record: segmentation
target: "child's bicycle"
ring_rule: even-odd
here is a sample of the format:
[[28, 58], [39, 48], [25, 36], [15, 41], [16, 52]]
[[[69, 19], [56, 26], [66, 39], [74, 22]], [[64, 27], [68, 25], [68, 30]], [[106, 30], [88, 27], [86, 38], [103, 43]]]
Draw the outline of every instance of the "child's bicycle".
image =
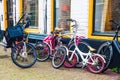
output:
[[[29, 22], [31, 21], [27, 20], [26, 19], [26, 23], [22, 24], [24, 25], [20, 24], [21, 21], [25, 16], [28, 20], [28, 14], [26, 13], [24, 14], [23, 15], [15, 26], [10, 27], [6, 30], [5, 35], [7, 43], [8, 45], [9, 43], [9, 48], [11, 48], [11, 56], [13, 63], [22, 68], [28, 68], [35, 64], [37, 58], [36, 53], [34, 46], [29, 43], [26, 42], [26, 38], [24, 33], [24, 29], [27, 27], [29, 27]], [[1, 45], [5, 47], [5, 50], [7, 45], [0, 44]], [[14, 33], [12, 35], [12, 32], [16, 32]]]
[[[71, 61], [73, 58], [73, 56], [76, 56], [77, 60], [76, 64], [77, 63], [79, 62], [79, 63], [83, 69], [86, 65], [87, 67], [88, 68], [90, 72], [97, 73], [101, 73], [104, 69], [106, 61], [105, 60], [100, 54], [96, 54], [92, 52], [96, 49], [94, 49], [87, 44], [88, 43], [82, 42], [80, 40], [80, 44], [77, 44], [76, 41], [76, 33], [78, 29], [78, 26], [76, 20], [69, 19], [69, 21], [74, 22], [75, 22], [75, 25], [71, 26], [74, 28], [74, 34], [73, 34], [74, 36], [73, 45], [71, 45], [71, 47], [72, 49], [65, 47], [67, 46], [62, 46], [58, 47], [58, 48], [55, 52], [52, 59], [52, 66], [55, 68], [59, 68], [63, 65], [65, 61], [70, 62], [71, 62]], [[82, 51], [82, 47], [84, 50], [84, 48], [88, 49], [88, 53], [87, 51], [86, 53]]]

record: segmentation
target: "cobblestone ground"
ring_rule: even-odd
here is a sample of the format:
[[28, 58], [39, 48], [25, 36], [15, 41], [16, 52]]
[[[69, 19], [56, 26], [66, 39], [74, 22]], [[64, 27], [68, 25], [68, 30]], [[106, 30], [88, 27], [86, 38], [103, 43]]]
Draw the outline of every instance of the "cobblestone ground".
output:
[[120, 80], [120, 74], [115, 73], [110, 70], [108, 70], [104, 73], [100, 74], [96, 74], [90, 73], [91, 72], [87, 71], [87, 69], [71, 68], [65, 68], [63, 67], [59, 69], [54, 69], [51, 65], [50, 61], [42, 62], [36, 62], [36, 64], [30, 68], [24, 69], [22, 69], [13, 64], [10, 56], [10, 50], [6, 51], [8, 52], [3, 51], [3, 48], [0, 47], [0, 53], [1, 51], [0, 56], [0, 80]]

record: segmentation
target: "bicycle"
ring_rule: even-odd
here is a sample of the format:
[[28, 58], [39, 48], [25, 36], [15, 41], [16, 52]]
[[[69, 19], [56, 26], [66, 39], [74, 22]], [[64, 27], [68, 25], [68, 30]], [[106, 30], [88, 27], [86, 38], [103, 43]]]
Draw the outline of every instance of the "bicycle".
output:
[[37, 60], [42, 62], [47, 60], [49, 57], [51, 59], [55, 50], [56, 50], [56, 47], [61, 45], [63, 43], [59, 40], [61, 40], [61, 37], [57, 35], [59, 35], [63, 32], [60, 32], [64, 29], [61, 28], [57, 29], [59, 28], [55, 29], [56, 30], [52, 32], [43, 39], [43, 42], [39, 42], [35, 45], [37, 53]]
[[[68, 33], [70, 34], [69, 35], [73, 35], [71, 37], [69, 36], [70, 37], [70, 41], [68, 41], [67, 45], [63, 45], [66, 47], [70, 50], [74, 50], [75, 49], [75, 45], [73, 44], [74, 42], [75, 37], [76, 39], [77, 46], [80, 42], [81, 37], [82, 38], [86, 38], [83, 36], [76, 36], [77, 31], [78, 27], [73, 27], [78, 24], [77, 23], [74, 19], [74, 21], [71, 22], [75, 22], [74, 23], [72, 27], [73, 31], [73, 34]], [[76, 59], [78, 59], [75, 53], [71, 61], [65, 60], [64, 65], [65, 67], [70, 68], [75, 67], [77, 63], [78, 60]], [[70, 51], [68, 56], [71, 56], [72, 53]], [[62, 34], [61, 36], [67, 35], [68, 36], [68, 34]], [[66, 19], [66, 21], [71, 21], [68, 19]], [[74, 24], [75, 24], [75, 25], [74, 26]], [[74, 46], [74, 47], [73, 48], [73, 46]], [[58, 50], [59, 50], [59, 49], [58, 48]]]
[[[61, 67], [65, 61], [69, 61], [68, 62], [72, 60], [73, 59], [73, 55], [75, 55], [78, 61], [77, 60], [76, 64], [79, 60], [79, 64], [80, 62], [82, 68], [84, 68], [86, 65], [87, 67], [90, 72], [97, 73], [101, 73], [103, 70], [105, 66], [106, 61], [105, 60], [100, 54], [96, 54], [92, 52], [96, 50], [94, 49], [87, 44], [87, 43], [80, 41], [80, 42], [79, 46], [76, 42], [76, 35], [77, 34], [72, 34], [74, 35], [74, 39], [73, 46], [71, 45], [71, 49], [73, 47], [73, 50], [71, 50], [65, 46], [62, 46], [58, 47], [58, 48], [54, 54], [52, 60], [52, 66], [57, 69]], [[76, 33], [77, 31], [78, 26], [76, 22], [76, 20], [70, 19], [68, 19], [70, 20], [68, 21], [75, 22], [75, 25], [71, 26], [76, 28], [75, 29], [74, 32]], [[84, 49], [84, 47], [88, 48], [89, 51], [86, 53], [83, 52], [82, 49], [78, 48], [80, 47]], [[71, 55], [68, 54], [72, 53], [71, 54]]]
[[[29, 23], [30, 21], [29, 20], [25, 21], [27, 22], [23, 24], [20, 24], [21, 20], [26, 16], [27, 19], [28, 19], [28, 14], [26, 13], [25, 12], [18, 22], [14, 27], [15, 28], [19, 27], [18, 26], [22, 28], [21, 32], [23, 32], [22, 34], [24, 35], [18, 37], [18, 36], [11, 39], [10, 37], [9, 41], [6, 42], [9, 42], [10, 40], [11, 44], [11, 48], [10, 46], [11, 50], [11, 56], [13, 63], [19, 67], [24, 68], [28, 68], [35, 64], [37, 58], [36, 53], [34, 46], [29, 43], [26, 42], [26, 38], [24, 32], [23, 30], [28, 27], [29, 27]], [[5, 35], [6, 37], [7, 39], [8, 37], [8, 35], [6, 35], [10, 33], [6, 31]]]
[[100, 54], [105, 55], [103, 57], [105, 58], [106, 62], [105, 66], [106, 64], [106, 66], [103, 71], [103, 72], [107, 70], [108, 69], [112, 59], [113, 55], [113, 45], [115, 49], [116, 48], [119, 54], [120, 52], [120, 47], [118, 39], [118, 33], [120, 29], [120, 24], [113, 20], [111, 20], [109, 21], [116, 25], [115, 34], [112, 40], [113, 41], [108, 41], [102, 44], [99, 48], [97, 53]]

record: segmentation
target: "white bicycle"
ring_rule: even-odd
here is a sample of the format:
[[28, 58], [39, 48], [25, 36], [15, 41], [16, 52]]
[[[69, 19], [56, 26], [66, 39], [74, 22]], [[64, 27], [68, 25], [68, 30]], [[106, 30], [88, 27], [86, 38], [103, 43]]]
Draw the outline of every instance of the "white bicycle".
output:
[[[80, 41], [80, 42], [78, 45], [76, 42], [76, 36], [74, 39], [73, 45], [72, 43], [71, 47], [69, 47], [69, 50], [66, 46], [62, 46], [58, 47], [58, 48], [55, 52], [52, 59], [52, 66], [55, 68], [60, 68], [63, 64], [65, 61], [70, 62], [71, 62], [71, 61], [75, 55], [77, 58], [77, 62], [75, 63], [79, 63], [79, 64], [83, 69], [86, 65], [87, 67], [90, 72], [97, 73], [101, 73], [104, 69], [106, 61], [105, 60], [100, 54], [98, 54], [92, 53], [96, 50], [95, 49], [89, 46], [86, 42]], [[73, 27], [77, 28], [75, 29], [75, 33], [77, 32], [77, 29], [78, 25], [77, 25], [75, 20], [69, 19], [70, 20], [68, 21], [75, 22], [75, 25]], [[84, 52], [84, 50], [85, 49], [89, 52]], [[75, 34], [73, 34], [73, 35], [77, 35]]]

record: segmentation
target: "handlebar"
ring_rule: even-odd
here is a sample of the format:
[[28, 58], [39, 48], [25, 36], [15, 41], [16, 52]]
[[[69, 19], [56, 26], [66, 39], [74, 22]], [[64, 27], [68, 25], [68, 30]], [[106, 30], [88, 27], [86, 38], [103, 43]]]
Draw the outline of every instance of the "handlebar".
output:
[[75, 22], [75, 24], [71, 26], [73, 27], [77, 27], [78, 25], [77, 26], [77, 21], [73, 19], [66, 19], [66, 21]]
[[118, 31], [120, 28], [120, 23], [119, 23], [114, 20], [109, 20], [109, 22], [111, 22], [116, 25]]
[[51, 34], [58, 34], [59, 36], [72, 35], [74, 38], [76, 35], [76, 33], [78, 29], [77, 21], [72, 19], [66, 19], [66, 21], [74, 22], [75, 24], [72, 25], [73, 29], [72, 31], [74, 32], [72, 34], [68, 33], [70, 34], [67, 33], [67, 34], [63, 31], [65, 30], [56, 30], [51, 32]]
[[[29, 15], [32, 15], [32, 13], [24, 13], [19, 20], [15, 26], [21, 25], [19, 26], [21, 26], [23, 30], [28, 27], [29, 27], [30, 23], [30, 19]], [[26, 22], [24, 23], [22, 22], [21, 24], [21, 20], [24, 19], [25, 15], [26, 17]]]
[[66, 19], [66, 21], [69, 21], [74, 22], [76, 20], [70, 19]]
[[19, 20], [16, 25], [19, 25], [21, 20], [25, 17], [24, 16], [28, 17], [28, 15], [32, 15], [32, 13], [24, 13]]

